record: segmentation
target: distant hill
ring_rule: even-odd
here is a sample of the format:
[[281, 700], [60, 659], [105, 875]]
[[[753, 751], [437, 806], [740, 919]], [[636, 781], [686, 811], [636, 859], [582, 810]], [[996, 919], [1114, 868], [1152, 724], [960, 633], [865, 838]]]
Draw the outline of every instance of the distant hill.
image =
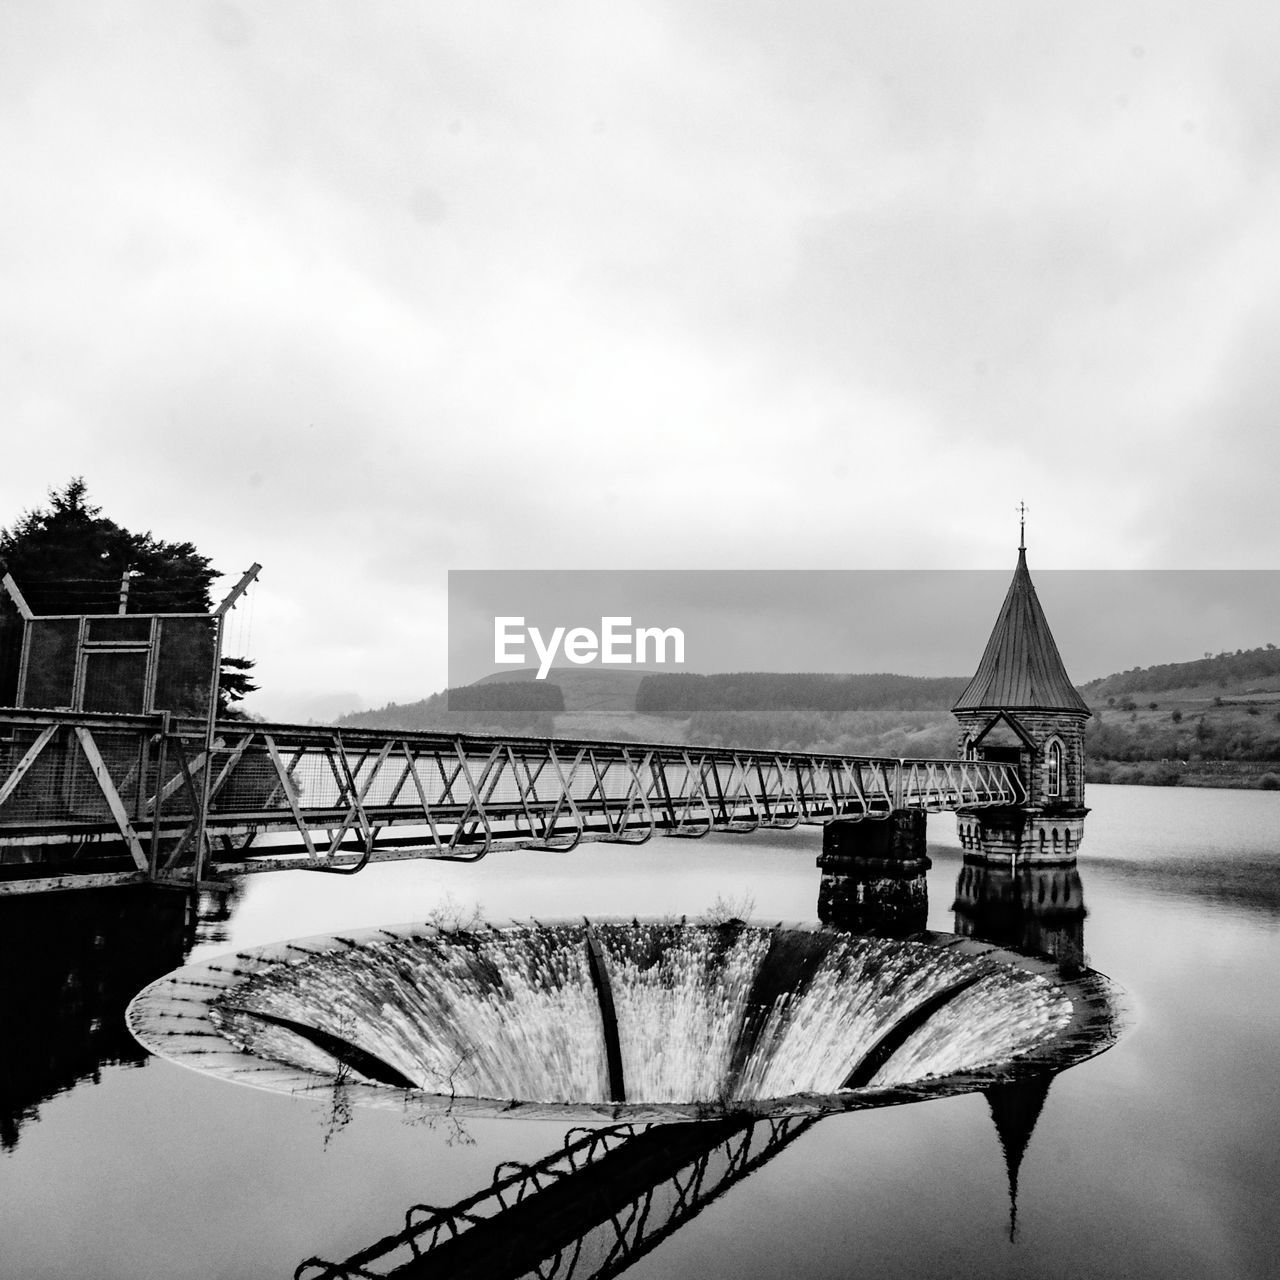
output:
[[1240, 695], [1263, 693], [1280, 693], [1280, 651], [1273, 643], [1263, 647], [1204, 657], [1200, 659], [1133, 669], [1094, 680], [1080, 688], [1087, 701], [1093, 702], [1126, 695], [1180, 691], [1189, 694], [1201, 689], [1207, 697], [1220, 696], [1225, 690]]
[[342, 717], [339, 725], [427, 731], [481, 730], [482, 722], [497, 730], [538, 732], [567, 738], [801, 748], [811, 747], [876, 754], [952, 754], [956, 732], [948, 710], [967, 682], [967, 677], [932, 678], [877, 674], [739, 673], [703, 676], [631, 668], [555, 667], [544, 682], [535, 680], [531, 669], [488, 675], [467, 688], [503, 690], [489, 706], [523, 706], [516, 689], [558, 691], [535, 696], [564, 702], [553, 712], [554, 700], [531, 703], [541, 714], [534, 723], [517, 715], [459, 716], [459, 690]]
[[1085, 731], [1089, 780], [1177, 785], [1220, 785], [1280, 788], [1280, 651], [1269, 645], [1190, 661], [1133, 669], [1090, 682], [1081, 691], [1096, 713]]
[[531, 668], [518, 669], [509, 673], [494, 673], [474, 683], [478, 686], [500, 683], [530, 683], [540, 686], [555, 686], [562, 690], [565, 713], [572, 714], [604, 712], [630, 714], [636, 712], [636, 694], [643, 681], [650, 675], [645, 667], [612, 668], [590, 667], [556, 667], [551, 669], [545, 681], [536, 681], [536, 672]]
[[889, 756], [952, 756], [958, 734], [949, 710], [967, 684], [967, 677], [913, 677], [885, 673], [855, 674], [753, 672], [706, 675], [667, 673], [648, 676], [641, 682], [636, 701], [638, 711], [665, 718], [687, 718], [685, 741], [701, 745], [824, 751]]
[[563, 691], [551, 683], [497, 682], [452, 688], [413, 703], [403, 704], [390, 703], [376, 710], [348, 714], [337, 721], [338, 726], [433, 732], [505, 732], [551, 737], [555, 727], [555, 717], [566, 710]]
[[810, 710], [837, 716], [840, 712], [875, 710], [891, 707], [910, 711], [949, 710], [968, 684], [968, 677], [915, 677], [890, 674], [751, 673], [712, 674], [672, 673], [647, 675], [640, 683], [636, 699], [636, 710], [645, 714], [686, 717], [699, 712], [732, 711]]
[[[592, 667], [556, 667], [549, 672], [546, 683], [558, 687], [563, 693], [564, 711], [555, 717], [555, 735], [563, 738], [578, 739], [681, 743], [685, 741], [685, 721], [639, 714], [636, 708], [637, 692], [651, 669], [631, 666], [624, 669]], [[533, 682], [536, 674], [531, 668], [512, 672], [510, 677], [500, 673], [482, 678], [478, 685], [504, 682], [509, 679], [525, 683]]]
[[[536, 681], [532, 669], [490, 676], [472, 686], [413, 702], [345, 716], [338, 724], [412, 730], [513, 732], [570, 738], [821, 751], [887, 756], [950, 757], [956, 752], [957, 728], [949, 710], [967, 683], [967, 677], [914, 677], [883, 673], [849, 675], [759, 672], [700, 675], [636, 668], [555, 667], [546, 681]], [[1094, 713], [1086, 731], [1090, 781], [1280, 787], [1280, 650], [1271, 646], [1116, 673], [1079, 687]]]

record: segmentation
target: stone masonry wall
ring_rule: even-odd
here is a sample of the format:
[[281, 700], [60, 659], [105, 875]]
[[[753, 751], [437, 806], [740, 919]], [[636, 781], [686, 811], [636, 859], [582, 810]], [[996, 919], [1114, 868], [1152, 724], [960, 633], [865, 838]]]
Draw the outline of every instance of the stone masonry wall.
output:
[[[1072, 808], [1083, 806], [1085, 791], [1084, 766], [1084, 727], [1088, 717], [1081, 713], [1039, 711], [1011, 712], [1039, 748], [1033, 765], [1024, 758], [1020, 771], [1032, 805]], [[1062, 793], [1054, 799], [1047, 795], [1047, 743], [1055, 736], [1060, 740], [1063, 750]], [[957, 712], [961, 732], [960, 743], [962, 751], [965, 737], [979, 735], [991, 720], [994, 712]]]

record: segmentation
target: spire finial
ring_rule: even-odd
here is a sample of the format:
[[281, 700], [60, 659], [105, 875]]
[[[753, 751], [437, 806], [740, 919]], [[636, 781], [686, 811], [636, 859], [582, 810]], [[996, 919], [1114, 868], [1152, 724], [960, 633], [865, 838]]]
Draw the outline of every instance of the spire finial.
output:
[[1020, 535], [1019, 552], [1025, 552], [1025, 516], [1028, 509], [1024, 502], [1020, 502], [1016, 509], [1019, 513], [1020, 517]]

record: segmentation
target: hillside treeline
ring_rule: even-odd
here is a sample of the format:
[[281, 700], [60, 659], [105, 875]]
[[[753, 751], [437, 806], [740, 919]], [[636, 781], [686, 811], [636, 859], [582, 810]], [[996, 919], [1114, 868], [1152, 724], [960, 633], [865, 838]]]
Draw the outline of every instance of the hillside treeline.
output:
[[555, 684], [539, 682], [516, 682], [512, 681], [474, 684], [445, 690], [443, 696], [450, 712], [467, 713], [551, 714], [563, 713], [565, 709], [563, 690]]
[[1124, 726], [1091, 720], [1086, 728], [1085, 745], [1088, 759], [1126, 762], [1149, 761], [1199, 762], [1209, 760], [1272, 762], [1280, 760], [1280, 724], [1275, 713], [1265, 714], [1255, 708], [1249, 716], [1226, 718], [1216, 723], [1206, 714], [1193, 721], [1189, 717], [1167, 727], [1146, 723], [1136, 723]]
[[348, 714], [336, 722], [341, 726], [388, 729], [412, 732], [488, 732], [551, 736], [554, 730], [554, 716], [565, 711], [563, 692], [557, 685], [528, 682], [498, 682], [452, 688], [409, 704], [390, 703], [379, 709]]
[[1280, 677], [1280, 650], [1272, 643], [1263, 647], [1220, 654], [1186, 662], [1162, 664], [1144, 668], [1135, 668], [1090, 682], [1081, 687], [1087, 701], [1094, 702], [1106, 697], [1135, 693], [1157, 692], [1206, 685], [1222, 688], [1243, 682]]
[[847, 712], [894, 708], [906, 711], [948, 710], [968, 683], [965, 677], [916, 677], [887, 674], [842, 675], [790, 673], [742, 673], [707, 675], [684, 673], [647, 675], [640, 683], [636, 697], [637, 713], [683, 719], [703, 713], [729, 712], [813, 711], [831, 717]]
[[833, 716], [812, 710], [783, 709], [755, 711], [698, 711], [689, 720], [685, 740], [696, 745], [808, 751], [876, 756], [949, 758], [956, 756], [958, 731], [950, 716], [935, 710], [903, 711], [891, 708], [869, 711], [846, 711]]

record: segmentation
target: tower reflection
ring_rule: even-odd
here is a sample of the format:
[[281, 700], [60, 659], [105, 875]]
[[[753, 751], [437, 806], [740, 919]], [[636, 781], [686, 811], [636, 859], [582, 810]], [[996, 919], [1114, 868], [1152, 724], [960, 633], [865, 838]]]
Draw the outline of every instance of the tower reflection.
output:
[[966, 854], [957, 880], [953, 907], [955, 933], [1056, 961], [1062, 974], [1070, 976], [1085, 967], [1084, 922], [1086, 915], [1081, 877], [1075, 862], [1039, 863], [1033, 859], [991, 861], [981, 854]]
[[[965, 853], [955, 889], [954, 930], [959, 935], [1052, 960], [1065, 977], [1080, 973], [1085, 966], [1084, 923], [1087, 914], [1081, 877], [1075, 860], [991, 859], [986, 853]], [[1056, 1072], [1040, 1071], [984, 1090], [1006, 1164], [1010, 1204], [1009, 1240], [1016, 1239], [1019, 1172]]]

